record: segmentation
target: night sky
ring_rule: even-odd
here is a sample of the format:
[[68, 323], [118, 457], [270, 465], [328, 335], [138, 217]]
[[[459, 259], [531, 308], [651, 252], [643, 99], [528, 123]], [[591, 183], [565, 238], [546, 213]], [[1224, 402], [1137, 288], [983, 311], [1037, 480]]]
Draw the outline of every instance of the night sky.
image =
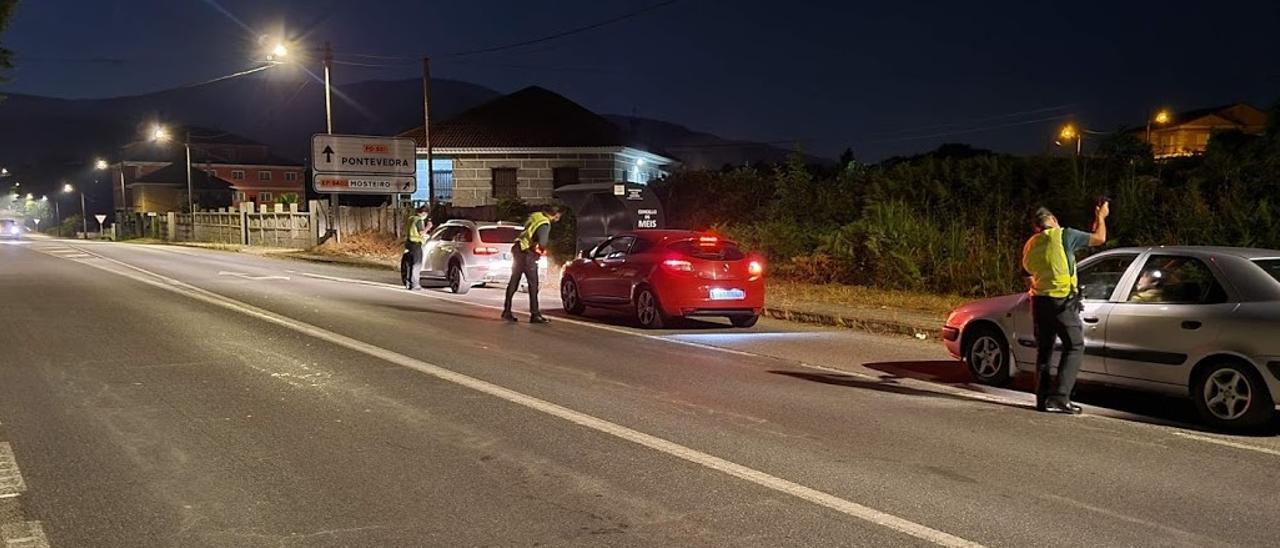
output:
[[179, 0], [23, 0], [3, 43], [16, 53], [17, 67], [4, 91], [77, 98], [140, 94], [227, 74], [250, 67], [258, 36], [283, 31], [309, 49], [331, 41], [343, 60], [385, 67], [342, 66], [335, 74], [338, 82], [418, 76], [418, 63], [371, 57], [435, 57], [435, 76], [470, 81], [508, 92], [534, 83], [558, 91], [600, 113], [632, 114], [671, 121], [724, 136], [769, 141], [798, 141], [807, 152], [831, 156], [850, 145], [865, 161], [931, 149], [943, 142], [965, 142], [1017, 153], [1043, 150], [1055, 126], [1070, 115], [1093, 130], [1140, 123], [1149, 108], [1188, 109], [1242, 100], [1265, 106], [1280, 97], [1280, 48], [1273, 33], [1280, 22], [1280, 2], [1045, 2], [859, 2], [845, 1], [681, 0], [599, 29], [548, 42], [486, 54], [457, 56], [452, 53], [521, 41], [601, 21], [654, 4], [660, 0], [478, 0], [463, 2], [396, 0], [359, 1]]

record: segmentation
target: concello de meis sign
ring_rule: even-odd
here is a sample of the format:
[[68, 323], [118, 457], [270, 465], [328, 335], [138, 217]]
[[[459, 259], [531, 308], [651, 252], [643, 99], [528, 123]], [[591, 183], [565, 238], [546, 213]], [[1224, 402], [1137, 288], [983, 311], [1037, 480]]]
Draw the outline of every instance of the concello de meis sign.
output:
[[374, 194], [393, 193], [412, 193], [416, 191], [416, 142], [411, 139], [371, 136], [316, 134], [312, 139], [313, 188], [318, 192], [325, 193], [341, 192]]

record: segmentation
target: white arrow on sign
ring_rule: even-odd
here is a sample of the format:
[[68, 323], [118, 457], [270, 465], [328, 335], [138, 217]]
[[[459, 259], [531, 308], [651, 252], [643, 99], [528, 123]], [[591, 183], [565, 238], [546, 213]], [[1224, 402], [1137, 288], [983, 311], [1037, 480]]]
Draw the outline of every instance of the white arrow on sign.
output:
[[232, 276], [254, 281], [275, 280], [290, 280], [290, 278], [286, 276], [266, 275], [268, 276], [257, 276], [239, 272], [219, 271], [218, 276]]

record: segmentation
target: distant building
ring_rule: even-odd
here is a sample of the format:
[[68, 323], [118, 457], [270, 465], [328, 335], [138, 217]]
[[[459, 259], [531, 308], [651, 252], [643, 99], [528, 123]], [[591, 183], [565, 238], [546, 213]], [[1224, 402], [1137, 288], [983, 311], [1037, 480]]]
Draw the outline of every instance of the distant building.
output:
[[[530, 203], [550, 202], [557, 187], [578, 183], [632, 182], [644, 183], [664, 177], [677, 161], [628, 140], [620, 129], [611, 122], [562, 96], [539, 87], [530, 87], [478, 106], [451, 119], [432, 124], [433, 166], [436, 196], [439, 201], [462, 207], [492, 205], [503, 199], [518, 198]], [[418, 192], [413, 199], [427, 200], [427, 169], [422, 126], [401, 135], [418, 141]]]
[[[268, 146], [237, 135], [208, 128], [190, 127], [171, 130], [172, 139], [164, 143], [138, 142], [125, 147], [123, 162], [112, 166], [115, 209], [133, 213], [179, 211], [186, 209], [186, 173], [183, 137], [189, 128], [191, 136], [191, 173], [197, 207], [206, 208], [237, 206], [244, 202], [274, 203], [282, 199], [302, 201], [305, 191], [305, 165], [274, 155]], [[124, 173], [124, 196], [121, 195], [121, 169]]]
[[1149, 142], [1156, 160], [1197, 155], [1205, 152], [1212, 133], [1226, 131], [1238, 131], [1248, 134], [1260, 134], [1264, 130], [1267, 116], [1264, 111], [1246, 103], [1238, 103], [1229, 105], [1170, 114], [1169, 122], [1162, 124], [1153, 123], [1150, 128], [1149, 140], [1146, 126], [1136, 130], [1140, 139]]

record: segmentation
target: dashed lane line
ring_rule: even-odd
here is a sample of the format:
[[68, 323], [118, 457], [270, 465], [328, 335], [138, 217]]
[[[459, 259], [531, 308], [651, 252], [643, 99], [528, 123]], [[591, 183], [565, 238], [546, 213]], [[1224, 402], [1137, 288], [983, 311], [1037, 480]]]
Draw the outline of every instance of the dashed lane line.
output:
[[30, 521], [16, 523], [0, 524], [0, 539], [3, 543], [3, 548], [49, 548], [50, 546], [40, 521]]
[[[835, 511], [933, 544], [955, 547], [981, 547], [978, 543], [821, 491], [657, 437], [442, 367], [401, 354], [266, 310], [109, 257], [97, 255], [99, 261], [82, 263], [92, 267], [232, 311], [438, 378], [553, 417], [648, 448], [653, 450]], [[125, 271], [109, 268], [106, 263], [124, 267]]]
[[0, 499], [16, 497], [24, 492], [26, 488], [24, 481], [18, 467], [11, 445], [6, 442], [0, 442]]

